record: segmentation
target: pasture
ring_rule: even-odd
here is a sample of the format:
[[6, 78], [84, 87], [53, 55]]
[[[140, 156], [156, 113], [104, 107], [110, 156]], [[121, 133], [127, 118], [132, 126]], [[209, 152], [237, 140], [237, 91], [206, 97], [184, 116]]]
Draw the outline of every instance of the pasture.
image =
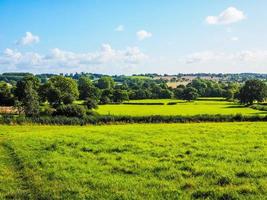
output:
[[248, 123], [219, 123], [163, 124], [145, 124], [90, 126], [0, 126], [0, 198], [19, 199], [265, 199], [267, 194], [267, 123], [258, 122]]
[[[163, 116], [172, 115], [177, 115], [190, 116], [204, 114], [214, 115], [215, 114], [229, 115], [234, 114], [252, 115], [263, 114], [267, 114], [267, 112], [257, 110], [238, 104], [234, 102], [223, 101], [222, 99], [216, 98], [209, 99], [202, 99], [192, 102], [188, 102], [180, 100], [166, 99], [160, 100], [162, 99], [150, 100], [152, 99], [144, 100], [140, 100], [128, 101], [132, 103], [137, 103], [137, 105], [120, 104], [108, 105], [100, 105], [96, 111], [100, 114], [104, 114], [105, 115], [109, 114], [114, 115], [124, 115], [137, 116], [160, 115], [165, 115]], [[160, 103], [161, 101], [165, 105], [138, 105], [138, 103]], [[177, 105], [168, 105], [167, 106], [168, 102], [177, 102]]]

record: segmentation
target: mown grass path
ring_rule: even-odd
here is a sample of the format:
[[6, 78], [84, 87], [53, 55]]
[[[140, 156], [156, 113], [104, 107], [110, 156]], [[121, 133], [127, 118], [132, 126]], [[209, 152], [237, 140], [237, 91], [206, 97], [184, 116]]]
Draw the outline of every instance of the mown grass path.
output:
[[3, 136], [0, 136], [0, 199], [42, 199], [39, 189], [35, 187], [31, 181], [31, 177], [26, 173], [24, 164], [17, 154], [15, 150], [10, 143], [9, 139]]
[[29, 187], [24, 184], [25, 183], [22, 178], [22, 174], [17, 165], [13, 157], [14, 155], [6, 145], [6, 140], [7, 139], [2, 136], [0, 136], [0, 199], [24, 199], [28, 198], [28, 188]]

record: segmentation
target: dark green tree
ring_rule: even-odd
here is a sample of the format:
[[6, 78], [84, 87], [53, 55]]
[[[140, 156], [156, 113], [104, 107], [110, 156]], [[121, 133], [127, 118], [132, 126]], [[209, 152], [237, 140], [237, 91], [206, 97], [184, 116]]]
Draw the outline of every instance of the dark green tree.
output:
[[93, 84], [91, 80], [87, 77], [81, 77], [78, 81], [79, 97], [80, 99], [85, 100], [89, 98], [93, 99], [98, 100], [100, 95], [100, 90], [96, 87]]
[[182, 99], [189, 101], [191, 101], [197, 99], [199, 95], [197, 89], [194, 88], [189, 86], [190, 87], [186, 87], [183, 92], [182, 97]]
[[12, 86], [8, 84], [5, 82], [1, 81], [0, 84], [0, 105], [3, 106], [13, 106], [14, 104], [14, 97], [12, 93]]
[[40, 83], [39, 79], [32, 75], [27, 75], [29, 76], [26, 76], [22, 79], [17, 82], [16, 86], [15, 91], [14, 90], [15, 95], [20, 102], [23, 98], [24, 98], [26, 94], [26, 89], [25, 91], [26, 86], [30, 81], [31, 85], [31, 86], [33, 90], [38, 91], [40, 84]]
[[86, 107], [89, 109], [97, 109], [98, 107], [98, 102], [94, 99], [88, 98], [85, 102]]
[[34, 88], [34, 86], [32, 82], [28, 81], [29, 82], [26, 82], [24, 90], [25, 94], [25, 95], [21, 101], [22, 103], [23, 108], [25, 115], [30, 117], [34, 117], [38, 116], [40, 111], [39, 108], [39, 98], [37, 92]]
[[115, 91], [114, 89], [113, 96], [113, 102], [120, 103], [124, 101], [125, 100], [129, 100], [129, 97], [127, 91], [125, 90], [116, 89]]
[[101, 89], [113, 89], [115, 85], [115, 82], [114, 81], [111, 77], [105, 76], [103, 77], [102, 77], [98, 80], [97, 85], [98, 88]]
[[47, 93], [47, 98], [51, 105], [56, 106], [57, 106], [63, 103], [66, 104], [70, 104], [75, 100], [78, 98], [79, 94], [78, 87], [76, 81], [70, 78], [65, 77], [61, 76], [55, 76], [50, 79], [49, 79], [48, 83], [50, 86]]
[[267, 88], [266, 84], [262, 81], [255, 79], [251, 80], [249, 80], [245, 82], [244, 86], [240, 89], [240, 92], [238, 96], [240, 103], [245, 104], [253, 104], [254, 101], [261, 102], [263, 102], [267, 97]]

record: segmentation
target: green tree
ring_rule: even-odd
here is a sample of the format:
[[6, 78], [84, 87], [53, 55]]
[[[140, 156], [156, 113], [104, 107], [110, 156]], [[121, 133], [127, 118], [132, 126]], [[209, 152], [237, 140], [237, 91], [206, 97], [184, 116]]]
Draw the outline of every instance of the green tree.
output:
[[39, 101], [37, 92], [34, 88], [34, 86], [32, 82], [28, 81], [29, 82], [26, 82], [24, 90], [25, 94], [25, 95], [22, 100], [22, 104], [25, 115], [31, 117], [35, 117], [39, 115]]
[[0, 105], [5, 106], [10, 106], [14, 105], [14, 98], [12, 92], [12, 86], [8, 84], [5, 82], [1, 81], [0, 84]]
[[182, 99], [189, 101], [191, 101], [197, 99], [199, 95], [197, 89], [194, 88], [189, 86], [190, 87], [186, 87], [183, 92], [182, 97]]
[[238, 97], [241, 103], [244, 104], [253, 104], [254, 101], [263, 102], [267, 97], [267, 88], [266, 84], [262, 81], [255, 79], [251, 80], [249, 80], [245, 82], [245, 84], [240, 90], [239, 96]]
[[31, 85], [31, 86], [33, 90], [38, 91], [40, 84], [40, 83], [39, 79], [32, 75], [27, 75], [29, 76], [26, 76], [22, 79], [17, 82], [16, 86], [15, 91], [14, 90], [15, 95], [20, 102], [24, 98], [26, 94], [26, 89], [25, 91], [26, 86], [30, 81]]
[[177, 99], [182, 99], [184, 88], [185, 90], [185, 86], [184, 85], [181, 85], [177, 86], [174, 90], [174, 97]]
[[98, 102], [94, 99], [92, 99], [88, 98], [85, 102], [86, 107], [89, 109], [97, 109], [98, 107]]
[[124, 101], [125, 100], [129, 100], [129, 97], [127, 91], [125, 90], [116, 89], [115, 91], [114, 89], [113, 96], [113, 101], [117, 103], [120, 103]]
[[93, 99], [98, 100], [100, 95], [100, 90], [96, 87], [93, 84], [91, 80], [87, 77], [81, 77], [78, 81], [79, 97], [80, 99], [85, 100], [89, 98]]
[[105, 76], [103, 77], [102, 77], [98, 80], [97, 85], [98, 88], [103, 89], [113, 89], [115, 85], [115, 82], [114, 81], [111, 77]]
[[48, 83], [50, 86], [47, 93], [47, 98], [50, 104], [54, 106], [57, 106], [63, 103], [66, 104], [71, 104], [74, 100], [78, 98], [79, 94], [78, 87], [76, 81], [70, 78], [65, 77], [61, 76], [53, 76], [48, 82]]
[[113, 90], [107, 89], [104, 90], [103, 89], [101, 95], [100, 100], [100, 104], [106, 104], [110, 103], [113, 97]]

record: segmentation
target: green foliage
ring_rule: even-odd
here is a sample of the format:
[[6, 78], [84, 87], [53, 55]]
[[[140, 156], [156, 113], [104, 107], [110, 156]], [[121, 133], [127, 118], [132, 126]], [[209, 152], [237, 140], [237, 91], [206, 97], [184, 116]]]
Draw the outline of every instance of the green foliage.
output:
[[62, 103], [67, 104], [71, 104], [74, 100], [78, 98], [79, 94], [78, 87], [76, 81], [70, 78], [68, 78], [61, 76], [55, 76], [48, 80], [49, 87], [50, 86], [47, 93], [47, 98], [51, 105], [55, 106], [55, 107], [60, 105]]
[[128, 94], [126, 90], [116, 89], [113, 91], [113, 97], [112, 95], [113, 99], [113, 102], [120, 103], [124, 101], [129, 100], [129, 98]]
[[264, 82], [254, 79], [256, 80], [250, 80], [246, 81], [244, 86], [241, 89], [239, 95], [239, 99], [241, 103], [246, 104], [253, 104], [254, 101], [261, 102], [263, 102], [267, 97], [267, 86]]
[[102, 90], [102, 91], [100, 99], [100, 104], [106, 104], [111, 103], [113, 92], [114, 91], [109, 89], [106, 89]]
[[1, 83], [0, 81], [0, 106], [10, 106], [14, 105], [14, 97], [12, 93], [12, 86], [11, 86], [6, 83], [2, 81]]
[[85, 104], [88, 109], [92, 110], [93, 109], [97, 109], [98, 107], [98, 102], [96, 100], [88, 98], [85, 102], [84, 104]]
[[71, 104], [67, 105], [62, 105], [58, 107], [54, 113], [54, 115], [57, 115], [69, 117], [84, 117], [86, 112], [85, 108], [83, 106], [72, 104], [74, 105]]
[[183, 91], [182, 95], [182, 99], [189, 101], [196, 100], [199, 96], [198, 92], [196, 91], [198, 90], [192, 87], [186, 87]]
[[109, 89], [109, 90], [114, 88], [115, 84], [114, 80], [110, 77], [106, 76], [102, 77], [97, 81], [97, 87], [101, 89]]
[[26, 85], [26, 84], [30, 83], [33, 90], [38, 91], [39, 87], [40, 87], [40, 83], [39, 79], [31, 75], [27, 76], [26, 76], [22, 79], [17, 82], [16, 86], [15, 91], [14, 90], [15, 95], [20, 102], [23, 98], [24, 98], [26, 94], [26, 89], [25, 91]]
[[158, 124], [107, 125], [97, 126], [38, 126], [0, 126], [0, 199], [196, 199], [249, 199], [253, 200], [263, 199], [267, 196], [266, 179], [267, 168], [266, 164], [267, 148], [265, 133], [267, 128], [267, 123], [253, 123], [222, 123]]
[[32, 82], [27, 82], [24, 89], [25, 95], [23, 99], [21, 100], [23, 108], [25, 115], [30, 117], [34, 117], [38, 116], [40, 111], [39, 108], [39, 101], [37, 92], [34, 88], [34, 86]]
[[91, 80], [87, 77], [81, 77], [78, 81], [78, 86], [79, 92], [80, 96], [79, 94], [80, 99], [85, 100], [88, 98], [89, 98], [93, 99], [98, 100], [100, 95], [100, 90], [96, 87], [93, 84]]

